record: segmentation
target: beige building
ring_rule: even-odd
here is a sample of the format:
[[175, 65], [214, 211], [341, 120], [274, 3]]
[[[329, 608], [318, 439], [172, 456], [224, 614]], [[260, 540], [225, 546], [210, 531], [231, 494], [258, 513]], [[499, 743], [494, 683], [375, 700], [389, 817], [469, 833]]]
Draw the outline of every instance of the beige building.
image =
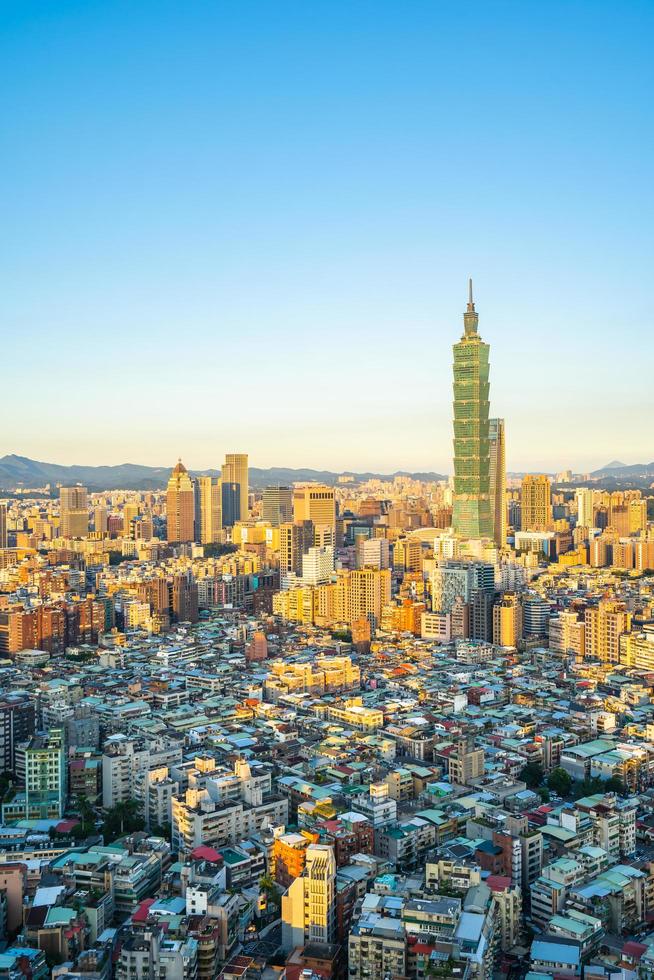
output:
[[523, 478], [521, 490], [521, 530], [526, 531], [539, 531], [543, 532], [553, 530], [554, 526], [551, 493], [551, 483], [548, 477], [544, 475], [534, 475], [528, 474]]
[[195, 494], [193, 482], [186, 469], [180, 459], [173, 470], [167, 486], [166, 503], [167, 527], [167, 541], [173, 543], [190, 542], [194, 541], [195, 535], [194, 523], [195, 519]]
[[522, 637], [522, 607], [518, 593], [505, 592], [501, 600], [493, 606], [493, 643], [498, 646], [515, 648]]
[[89, 519], [87, 489], [81, 486], [60, 487], [61, 527], [62, 538], [71, 538], [86, 537], [88, 533]]
[[195, 539], [204, 544], [220, 542], [222, 533], [222, 523], [221, 484], [219, 480], [215, 480], [209, 476], [200, 476], [195, 479]]
[[587, 655], [597, 658], [604, 662], [618, 663], [620, 655], [620, 637], [631, 630], [631, 614], [627, 609], [625, 603], [609, 599], [601, 599], [597, 607], [585, 609], [585, 647]]
[[333, 942], [336, 934], [335, 905], [336, 864], [332, 846], [312, 843], [306, 850], [305, 866], [303, 875], [295, 879], [282, 899], [282, 948], [287, 951], [313, 943], [328, 944]]
[[585, 651], [585, 623], [574, 611], [563, 611], [556, 616], [549, 618], [549, 648], [558, 653], [572, 653], [579, 658], [583, 658]]
[[294, 487], [293, 494], [293, 520], [297, 523], [310, 520], [316, 526], [326, 526], [335, 530], [336, 524], [336, 511], [335, 492], [333, 488], [322, 484], [299, 484]]
[[450, 781], [460, 785], [467, 785], [473, 779], [481, 778], [484, 774], [484, 748], [476, 748], [472, 739], [460, 738], [457, 743], [454, 752], [450, 755], [448, 760]]

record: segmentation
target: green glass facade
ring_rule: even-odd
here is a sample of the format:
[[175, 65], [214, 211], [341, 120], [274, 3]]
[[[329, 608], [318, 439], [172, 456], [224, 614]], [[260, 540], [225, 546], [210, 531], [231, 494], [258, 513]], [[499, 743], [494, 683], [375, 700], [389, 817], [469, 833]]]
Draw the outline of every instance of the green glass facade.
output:
[[478, 318], [472, 296], [472, 283], [470, 282], [469, 302], [464, 317], [464, 333], [460, 341], [453, 346], [454, 361], [453, 406], [454, 446], [454, 495], [452, 524], [455, 532], [466, 538], [493, 537], [493, 522], [490, 498], [489, 388], [489, 345], [483, 342], [478, 333]]

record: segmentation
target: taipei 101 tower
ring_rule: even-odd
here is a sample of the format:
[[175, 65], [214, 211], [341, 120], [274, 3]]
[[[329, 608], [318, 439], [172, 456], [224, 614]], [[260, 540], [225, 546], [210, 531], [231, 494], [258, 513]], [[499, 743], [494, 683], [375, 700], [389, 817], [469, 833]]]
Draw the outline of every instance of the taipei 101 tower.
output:
[[452, 523], [454, 532], [466, 538], [492, 538], [494, 531], [490, 497], [489, 391], [489, 345], [483, 342], [478, 333], [478, 318], [473, 300], [472, 283], [470, 279], [468, 304], [464, 317], [464, 333], [460, 341], [453, 346], [454, 362], [453, 404], [454, 448], [454, 494]]

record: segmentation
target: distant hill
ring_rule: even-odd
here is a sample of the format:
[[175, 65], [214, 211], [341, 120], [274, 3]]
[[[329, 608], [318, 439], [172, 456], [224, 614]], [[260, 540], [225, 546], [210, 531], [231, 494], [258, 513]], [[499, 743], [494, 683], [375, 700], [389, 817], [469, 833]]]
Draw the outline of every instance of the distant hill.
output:
[[[25, 457], [12, 454], [0, 458], [0, 488], [11, 490], [21, 487], [38, 487], [46, 485], [80, 483], [94, 490], [117, 489], [159, 489], [165, 486], [172, 467], [152, 467], [129, 463], [107, 466], [62, 465], [35, 461]], [[250, 485], [256, 489], [269, 485], [283, 485], [301, 481], [320, 481], [333, 486], [341, 475], [351, 475], [357, 481], [363, 481], [373, 478], [390, 478], [401, 475], [427, 481], [445, 479], [444, 475], [432, 472], [412, 473], [401, 471], [389, 475], [369, 472], [355, 474], [348, 471], [344, 474], [303, 468], [298, 469], [275, 467], [266, 469], [250, 467]], [[201, 475], [219, 475], [219, 470], [204, 470]]]
[[618, 461], [614, 461], [595, 471], [590, 476], [597, 478], [636, 479], [654, 481], [654, 462], [627, 465]]

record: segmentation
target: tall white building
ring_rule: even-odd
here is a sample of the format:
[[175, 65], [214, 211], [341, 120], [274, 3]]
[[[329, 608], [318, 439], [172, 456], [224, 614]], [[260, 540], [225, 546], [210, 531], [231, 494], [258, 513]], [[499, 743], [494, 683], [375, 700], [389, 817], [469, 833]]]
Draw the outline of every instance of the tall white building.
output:
[[327, 582], [334, 571], [334, 549], [330, 546], [320, 547], [312, 546], [308, 550], [302, 557], [302, 576], [303, 584], [313, 586]]
[[578, 488], [575, 493], [577, 505], [577, 525], [581, 527], [586, 527], [590, 528], [594, 527], [593, 489], [584, 488]]
[[358, 539], [356, 546], [356, 560], [357, 568], [373, 567], [379, 569], [385, 569], [390, 568], [390, 544], [387, 538], [370, 538], [368, 539]]

